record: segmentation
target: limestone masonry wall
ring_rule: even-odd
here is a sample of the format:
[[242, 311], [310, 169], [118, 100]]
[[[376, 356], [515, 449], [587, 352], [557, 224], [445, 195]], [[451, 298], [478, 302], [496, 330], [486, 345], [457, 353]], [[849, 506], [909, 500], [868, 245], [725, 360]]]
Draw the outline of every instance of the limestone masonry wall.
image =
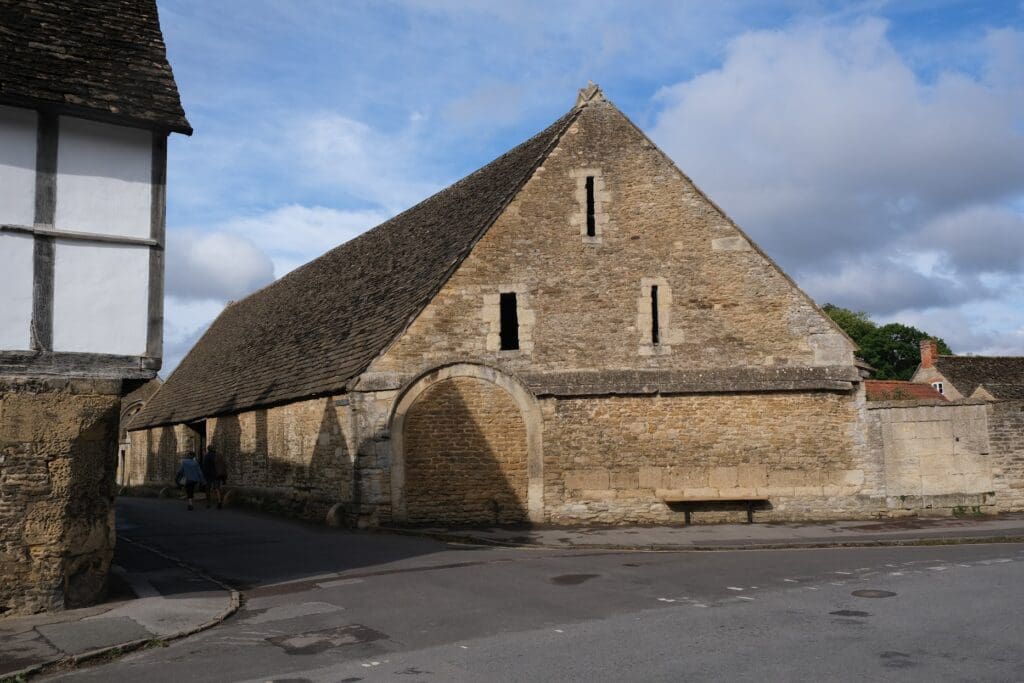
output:
[[113, 498], [121, 382], [97, 380], [28, 380], [0, 379], [0, 613], [32, 612], [87, 605], [102, 593], [115, 542]]
[[430, 387], [419, 397], [407, 416], [405, 426], [406, 503], [408, 522], [503, 523], [524, 522], [527, 518], [527, 450], [525, 425], [517, 405], [504, 390], [491, 383], [474, 378], [460, 377], [439, 382]]
[[994, 504], [993, 464], [990, 453], [985, 404], [979, 403], [951, 403], [935, 401], [880, 404], [870, 404], [868, 410], [869, 428], [874, 433], [873, 444], [885, 467], [885, 485], [888, 507], [895, 510], [971, 510]]
[[[663, 504], [658, 495], [672, 490], [692, 496], [763, 496], [771, 499], [772, 510], [757, 514], [759, 519], [790, 519], [808, 516], [838, 516], [878, 511], [878, 503], [870, 504], [870, 479], [877, 478], [856, 435], [858, 412], [854, 396], [825, 393], [580, 398], [543, 402], [544, 432], [545, 508], [552, 523], [672, 522], [682, 520], [682, 513]], [[722, 515], [701, 515], [701, 519], [722, 519]]]

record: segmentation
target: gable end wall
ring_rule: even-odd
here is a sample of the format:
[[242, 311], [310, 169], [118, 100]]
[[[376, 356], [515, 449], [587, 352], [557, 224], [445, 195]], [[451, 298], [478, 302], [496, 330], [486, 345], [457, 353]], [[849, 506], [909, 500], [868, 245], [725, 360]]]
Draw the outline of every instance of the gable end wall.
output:
[[[670, 369], [853, 365], [853, 346], [805, 297], [612, 105], [591, 103], [568, 129], [554, 150], [440, 291], [398, 340], [370, 366], [368, 373], [412, 374], [434, 366], [471, 359], [515, 372], [544, 372], [615, 369]], [[486, 342], [493, 333], [493, 301], [500, 291], [528, 292], [530, 305], [520, 311], [520, 320], [532, 326], [530, 349], [502, 352]], [[579, 176], [589, 169], [601, 169], [601, 241], [586, 241], [580, 232]], [[663, 352], [640, 353], [651, 332], [640, 328], [649, 317], [639, 296], [654, 281], [661, 281], [672, 308], [663, 317]]]

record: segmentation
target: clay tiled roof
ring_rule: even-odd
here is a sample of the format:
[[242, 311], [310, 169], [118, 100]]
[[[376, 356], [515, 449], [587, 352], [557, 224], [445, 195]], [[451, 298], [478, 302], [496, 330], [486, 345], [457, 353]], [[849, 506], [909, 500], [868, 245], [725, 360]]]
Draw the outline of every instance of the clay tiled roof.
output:
[[368, 232], [332, 250], [245, 299], [227, 307], [131, 425], [133, 429], [179, 422], [341, 391], [401, 332], [433, 297], [554, 146], [578, 111], [574, 109], [541, 133], [453, 185]]
[[866, 400], [873, 401], [919, 400], [948, 400], [929, 384], [904, 381], [880, 380], [865, 380]]
[[979, 385], [1024, 385], [1024, 357], [966, 356], [951, 356], [943, 355], [935, 358], [934, 365], [938, 372], [964, 396], [970, 396]]
[[192, 130], [182, 108], [160, 28], [155, 0], [0, 0], [0, 102], [33, 107], [48, 105], [69, 113], [86, 112], [106, 118], [123, 119], [189, 134]]

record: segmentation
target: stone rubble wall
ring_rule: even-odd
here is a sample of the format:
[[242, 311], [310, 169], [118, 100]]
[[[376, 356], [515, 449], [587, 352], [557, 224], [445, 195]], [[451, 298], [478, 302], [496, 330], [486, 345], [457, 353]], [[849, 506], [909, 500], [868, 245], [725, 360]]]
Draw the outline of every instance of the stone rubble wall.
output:
[[102, 595], [115, 542], [114, 495], [121, 382], [106, 380], [64, 379], [0, 379], [0, 614], [27, 613], [89, 605]]
[[996, 492], [996, 506], [1001, 511], [1024, 511], [1024, 401], [1018, 400], [992, 402], [987, 407], [987, 413], [993, 472], [993, 486]]

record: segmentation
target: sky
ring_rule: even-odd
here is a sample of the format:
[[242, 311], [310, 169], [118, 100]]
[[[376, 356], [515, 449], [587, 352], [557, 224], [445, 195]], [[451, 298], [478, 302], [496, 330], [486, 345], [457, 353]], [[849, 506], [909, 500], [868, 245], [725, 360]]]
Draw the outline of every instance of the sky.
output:
[[228, 301], [242, 297], [450, 184], [546, 127], [573, 106], [577, 90], [592, 80], [820, 304], [830, 303], [866, 312], [877, 322], [903, 322], [940, 336], [958, 353], [1024, 356], [1024, 1], [803, 2], [415, 0], [387, 1], [158, 0], [163, 32], [185, 110], [196, 134], [172, 136], [169, 146], [164, 376], [168, 375]]

